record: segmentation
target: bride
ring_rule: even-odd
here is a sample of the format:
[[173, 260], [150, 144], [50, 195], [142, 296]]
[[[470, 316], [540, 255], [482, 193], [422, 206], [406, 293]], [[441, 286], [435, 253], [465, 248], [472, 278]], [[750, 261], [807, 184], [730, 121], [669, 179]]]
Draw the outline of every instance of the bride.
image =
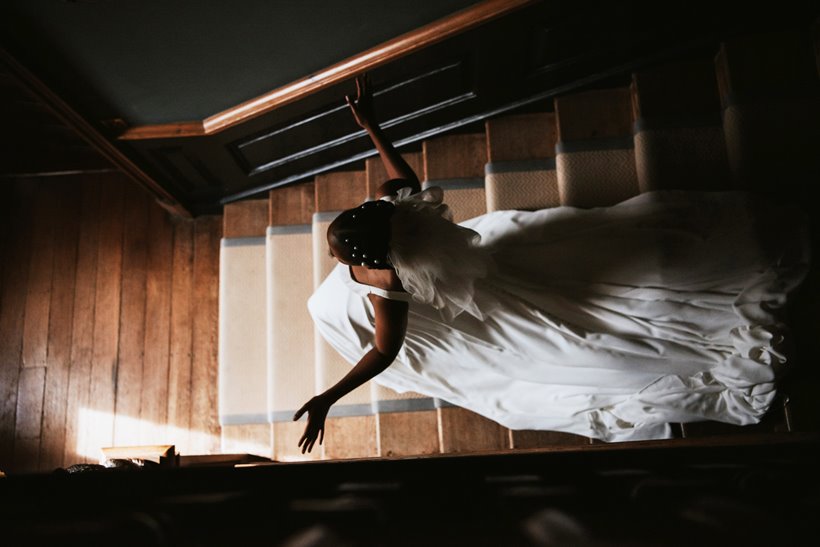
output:
[[747, 192], [648, 192], [611, 207], [588, 209], [561, 207], [537, 211], [497, 211], [454, 225], [439, 187], [422, 191], [417, 177], [375, 123], [367, 78], [358, 78], [356, 97], [346, 98], [356, 122], [369, 133], [391, 178], [378, 189], [376, 199], [339, 214], [326, 233], [330, 252], [340, 262], [307, 302], [319, 332], [354, 368], [334, 386], [312, 398], [295, 413], [294, 420], [308, 413], [307, 425], [299, 443], [303, 453], [322, 441], [327, 410], [341, 397], [370, 379], [399, 392], [413, 391], [472, 410], [512, 429], [560, 430], [607, 441], [669, 438], [671, 422], [711, 420], [743, 425], [759, 422], [775, 398], [775, 380], [788, 361], [789, 334], [783, 317], [787, 295], [801, 283], [808, 266], [808, 240], [803, 217], [790, 207], [761, 202]]

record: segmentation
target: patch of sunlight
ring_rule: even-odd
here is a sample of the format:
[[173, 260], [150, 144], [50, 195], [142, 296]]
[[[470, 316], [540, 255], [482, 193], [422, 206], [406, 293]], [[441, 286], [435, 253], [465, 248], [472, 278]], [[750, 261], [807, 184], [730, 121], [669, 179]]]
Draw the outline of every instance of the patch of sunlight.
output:
[[122, 446], [166, 445], [173, 444], [180, 455], [198, 455], [215, 453], [213, 447], [218, 446], [220, 441], [218, 436], [205, 432], [183, 428], [168, 424], [159, 424], [146, 420], [82, 407], [78, 411], [76, 427], [76, 454], [90, 461], [104, 461], [103, 448]]
[[250, 438], [242, 433], [241, 427], [237, 432], [234, 427], [226, 427], [223, 431], [221, 443], [221, 449], [223, 454], [252, 454], [265, 457], [271, 457], [272, 438], [270, 438], [266, 441], [256, 438]]

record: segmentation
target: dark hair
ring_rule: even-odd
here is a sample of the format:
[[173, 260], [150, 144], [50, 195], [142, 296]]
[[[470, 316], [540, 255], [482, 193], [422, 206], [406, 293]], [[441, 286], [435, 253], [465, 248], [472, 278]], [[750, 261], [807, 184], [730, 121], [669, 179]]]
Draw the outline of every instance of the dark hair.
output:
[[396, 207], [391, 203], [383, 200], [376, 200], [365, 203], [358, 207], [344, 211], [332, 222], [328, 229], [327, 238], [329, 243], [339, 258], [346, 262], [357, 264], [375, 269], [387, 269], [391, 268], [388, 257], [391, 232], [390, 227], [390, 219]]

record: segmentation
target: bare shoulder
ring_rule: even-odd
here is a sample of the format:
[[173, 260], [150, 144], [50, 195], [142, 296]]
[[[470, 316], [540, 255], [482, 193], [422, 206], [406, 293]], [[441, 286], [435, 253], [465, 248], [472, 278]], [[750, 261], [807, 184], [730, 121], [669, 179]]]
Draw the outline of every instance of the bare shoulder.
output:
[[392, 291], [403, 291], [404, 287], [394, 269], [371, 269], [361, 266], [354, 266], [351, 269], [355, 281], [362, 284], [368, 285], [382, 289]]

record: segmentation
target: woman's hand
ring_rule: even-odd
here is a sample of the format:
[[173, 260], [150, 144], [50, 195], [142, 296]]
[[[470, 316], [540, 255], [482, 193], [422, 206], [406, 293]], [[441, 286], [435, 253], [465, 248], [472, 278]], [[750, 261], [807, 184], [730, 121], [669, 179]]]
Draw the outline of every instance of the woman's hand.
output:
[[371, 85], [368, 76], [365, 74], [357, 77], [356, 80], [357, 93], [355, 99], [350, 95], [346, 95], [346, 101], [351, 110], [355, 120], [359, 126], [365, 129], [371, 128], [375, 118], [373, 110], [373, 98], [371, 90]]
[[319, 395], [312, 398], [296, 412], [293, 419], [296, 421], [306, 412], [308, 413], [308, 421], [303, 435], [298, 444], [302, 449], [302, 453], [309, 452], [310, 453], [318, 437], [319, 444], [322, 444], [326, 417], [330, 407], [330, 405], [323, 396]]

